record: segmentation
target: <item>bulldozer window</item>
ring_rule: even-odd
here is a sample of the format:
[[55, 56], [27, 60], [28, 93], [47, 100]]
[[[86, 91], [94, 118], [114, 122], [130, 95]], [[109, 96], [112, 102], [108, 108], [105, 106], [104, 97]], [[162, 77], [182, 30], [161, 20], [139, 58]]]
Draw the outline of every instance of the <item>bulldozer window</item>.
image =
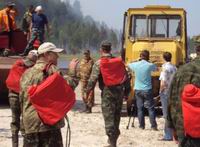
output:
[[149, 23], [150, 21], [149, 27], [149, 31], [150, 37], [168, 38], [180, 37], [181, 35], [181, 21], [180, 16], [172, 15], [152, 15], [150, 16], [149, 17]]
[[146, 15], [134, 15], [132, 16], [131, 27], [131, 36], [133, 36], [139, 38], [143, 38], [148, 36], [147, 33], [147, 19]]
[[165, 19], [151, 18], [150, 21], [150, 29], [149, 29], [151, 32], [150, 31], [151, 37], [158, 37], [165, 38], [167, 35], [167, 20]]

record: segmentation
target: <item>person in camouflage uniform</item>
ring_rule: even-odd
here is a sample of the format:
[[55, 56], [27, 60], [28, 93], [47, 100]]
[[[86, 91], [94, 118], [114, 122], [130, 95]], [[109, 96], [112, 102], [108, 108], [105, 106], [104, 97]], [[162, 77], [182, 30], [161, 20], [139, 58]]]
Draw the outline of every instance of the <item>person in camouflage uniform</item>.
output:
[[200, 139], [196, 138], [192, 138], [187, 136], [185, 136], [183, 120], [182, 106], [181, 95], [183, 89], [186, 84], [193, 84], [199, 87], [200, 87], [200, 46], [199, 44], [196, 48], [197, 57], [192, 61], [191, 62], [184, 65], [178, 69], [174, 76], [170, 89], [170, 93], [168, 102], [168, 106], [167, 123], [168, 127], [173, 129], [174, 134], [174, 138], [179, 142], [179, 147], [199, 147], [200, 145]]
[[[43, 123], [38, 115], [37, 111], [36, 111], [31, 103], [28, 99], [28, 94], [27, 90], [29, 86], [36, 84], [37, 85], [42, 82], [45, 77], [48, 76], [52, 75], [53, 73], [58, 72], [61, 74], [57, 67], [58, 52], [60, 52], [64, 49], [58, 49], [54, 44], [49, 42], [44, 42], [38, 49], [38, 59], [35, 65], [31, 68], [26, 71], [23, 75], [20, 82], [21, 89], [20, 94], [21, 103], [22, 107], [22, 121], [24, 128], [25, 132], [24, 139], [24, 147], [62, 147], [63, 145], [61, 133], [61, 128], [64, 127], [64, 121], [63, 119], [54, 125], [46, 125]], [[67, 83], [74, 89], [78, 84], [78, 80], [74, 77], [66, 75], [63, 77], [65, 78]], [[49, 63], [54, 63], [48, 68], [47, 72], [47, 76], [46, 74], [44, 74], [43, 70], [47, 64], [51, 64]]]
[[[19, 99], [19, 93], [14, 91], [10, 89], [9, 90], [9, 95], [8, 95], [10, 107], [11, 108], [12, 120], [10, 126], [11, 126], [12, 138], [12, 146], [14, 147], [18, 147], [18, 135], [20, 128], [21, 130], [20, 125], [20, 119], [21, 111]], [[22, 59], [23, 62], [25, 67], [28, 68], [34, 65], [36, 61], [37, 57], [37, 55], [36, 51], [33, 50], [29, 52], [28, 56], [24, 59]]]
[[30, 29], [32, 18], [32, 14], [34, 13], [34, 9], [33, 5], [30, 5], [28, 8], [28, 9], [25, 13], [23, 17], [22, 24], [22, 29], [25, 35], [27, 35], [27, 41], [29, 41], [30, 37], [30, 31], [31, 27]]
[[87, 113], [91, 113], [92, 111], [92, 107], [94, 104], [94, 89], [93, 89], [90, 91], [88, 97], [87, 94], [86, 95], [85, 90], [87, 86], [88, 82], [92, 69], [94, 62], [94, 61], [90, 56], [90, 52], [89, 50], [85, 50], [83, 54], [84, 54], [84, 56], [82, 60], [80, 61], [79, 66], [79, 72], [81, 73], [79, 73], [81, 85], [81, 90], [82, 98], [86, 106], [85, 112]]
[[[100, 68], [100, 60], [97, 60], [93, 66], [92, 71], [87, 87], [87, 92], [94, 88], [97, 81], [98, 79], [99, 83], [99, 87], [101, 90], [102, 91], [101, 96], [101, 103], [102, 111], [105, 123], [105, 127], [106, 133], [108, 137], [108, 141], [109, 145], [106, 147], [116, 147], [117, 143], [117, 140], [120, 134], [119, 126], [120, 122], [120, 118], [123, 100], [124, 94], [124, 83], [116, 85], [117, 86], [105, 86], [102, 76]], [[111, 51], [111, 43], [107, 41], [103, 41], [101, 45], [101, 58], [113, 58], [112, 54], [110, 53]]]

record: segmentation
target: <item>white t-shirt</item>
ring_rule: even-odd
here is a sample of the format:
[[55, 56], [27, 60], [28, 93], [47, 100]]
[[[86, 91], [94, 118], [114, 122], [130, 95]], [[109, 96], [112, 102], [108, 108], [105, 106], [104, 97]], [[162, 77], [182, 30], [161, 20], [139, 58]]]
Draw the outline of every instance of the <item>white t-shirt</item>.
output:
[[160, 80], [164, 81], [166, 85], [165, 84], [165, 88], [163, 92], [166, 93], [168, 93], [170, 86], [171, 83], [174, 75], [177, 69], [176, 66], [175, 66], [169, 62], [167, 62], [162, 65], [162, 69], [161, 71], [159, 80]]

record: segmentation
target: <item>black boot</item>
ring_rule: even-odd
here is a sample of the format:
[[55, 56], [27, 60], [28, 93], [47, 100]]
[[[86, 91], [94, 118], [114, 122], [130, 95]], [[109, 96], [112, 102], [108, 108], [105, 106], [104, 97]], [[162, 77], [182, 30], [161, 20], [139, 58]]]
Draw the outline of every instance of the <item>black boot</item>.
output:
[[117, 140], [115, 138], [111, 138], [110, 141], [111, 147], [117, 147]]
[[87, 113], [92, 113], [92, 107], [87, 106], [86, 114]]
[[108, 145], [103, 147], [117, 147], [117, 139], [109, 137], [107, 143], [108, 141]]
[[18, 147], [18, 133], [14, 133], [16, 134], [12, 134], [12, 147]]
[[82, 112], [86, 113], [88, 111], [88, 107], [89, 106], [85, 105], [85, 108]]

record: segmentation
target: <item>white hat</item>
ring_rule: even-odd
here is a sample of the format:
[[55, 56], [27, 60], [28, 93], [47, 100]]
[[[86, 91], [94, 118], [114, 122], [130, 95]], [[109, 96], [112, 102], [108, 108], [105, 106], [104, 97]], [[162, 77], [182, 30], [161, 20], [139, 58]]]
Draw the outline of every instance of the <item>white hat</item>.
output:
[[36, 7], [35, 9], [36, 13], [37, 11], [41, 11], [43, 9], [41, 5], [40, 5]]
[[28, 55], [33, 54], [31, 55], [37, 56], [38, 54], [37, 50], [33, 50], [29, 51]]
[[44, 42], [46, 43], [41, 44], [38, 49], [38, 55], [51, 51], [52, 52], [54, 52], [58, 53], [63, 51], [65, 49], [57, 48], [53, 43], [49, 42]]

